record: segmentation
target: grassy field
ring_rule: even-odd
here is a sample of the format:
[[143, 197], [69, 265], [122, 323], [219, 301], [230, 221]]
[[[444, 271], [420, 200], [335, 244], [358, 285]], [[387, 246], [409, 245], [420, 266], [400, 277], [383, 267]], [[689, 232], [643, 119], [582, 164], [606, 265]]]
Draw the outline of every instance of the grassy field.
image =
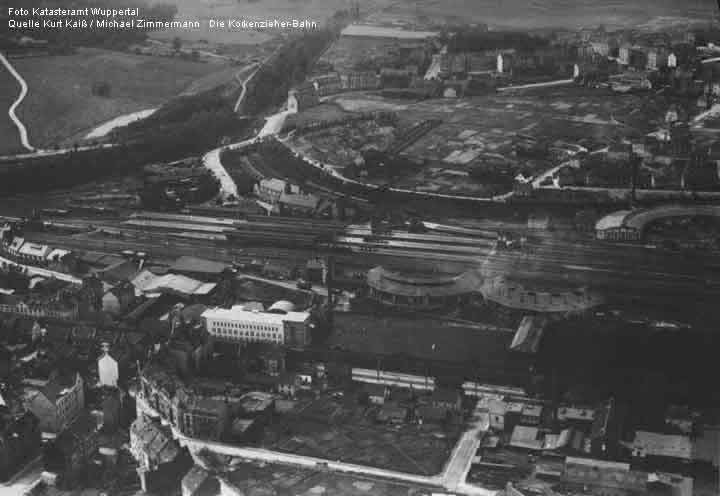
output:
[[[431, 490], [420, 486], [391, 481], [357, 477], [334, 472], [327, 472], [277, 465], [269, 465], [246, 462], [235, 463], [235, 459], [230, 463], [231, 469], [221, 476], [248, 496], [259, 496], [292, 494], [298, 496], [367, 496], [372, 495], [395, 496], [417, 496], [431, 494]], [[228, 470], [227, 464], [221, 465], [223, 470]]]
[[422, 15], [432, 18], [449, 18], [486, 23], [494, 27], [505, 28], [535, 28], [556, 27], [573, 28], [603, 24], [610, 26], [633, 26], [647, 22], [656, 17], [684, 17], [696, 19], [707, 19], [717, 14], [717, 4], [712, 0], [633, 0], [604, 0], [599, 2], [591, 0], [424, 0], [414, 1], [406, 0], [397, 3], [377, 17], [407, 16]]
[[[288, 20], [295, 19], [316, 21], [320, 27], [325, 20], [339, 10], [348, 8], [351, 3], [347, 0], [261, 0], [257, 1], [239, 0], [177, 0], [173, 2], [178, 8], [177, 20], [199, 20], [202, 28], [195, 30], [174, 30], [158, 31], [152, 34], [153, 39], [171, 40], [175, 35], [186, 41], [196, 41], [205, 40], [211, 43], [240, 44], [256, 44], [265, 42], [275, 35], [289, 31], [275, 29], [261, 30], [229, 28], [209, 29], [209, 19], [225, 20], [234, 19], [262, 20], [269, 19]], [[362, 3], [362, 8], [369, 9], [374, 4], [388, 4], [389, 0], [375, 0]]]
[[346, 462], [366, 465], [424, 475], [433, 475], [440, 472], [459, 434], [458, 427], [450, 427], [447, 432], [441, 427], [408, 423], [397, 426], [384, 425], [375, 423], [378, 407], [363, 407], [350, 398], [343, 402], [324, 397], [306, 404], [283, 416], [267, 429], [263, 444], [270, 449]]
[[20, 91], [20, 87], [16, 80], [4, 67], [0, 67], [0, 88], [3, 88], [0, 92], [0, 155], [24, 151], [20, 143], [17, 129], [9, 117], [7, 111], [10, 105], [12, 105]]
[[[222, 72], [225, 78], [232, 78], [233, 72], [227, 65], [192, 62], [168, 58], [151, 57], [93, 49], [80, 49], [76, 54], [69, 56], [27, 58], [13, 61], [15, 67], [28, 83], [29, 89], [28, 95], [19, 109], [18, 114], [28, 128], [31, 141], [37, 147], [47, 147], [64, 143], [69, 139], [77, 140], [97, 125], [118, 116], [157, 106], [189, 88], [206, 88], [208, 79], [215, 73]], [[0, 81], [0, 99], [5, 113], [7, 95], [17, 95], [17, 82], [3, 75]], [[111, 86], [111, 94], [107, 98], [92, 95], [93, 83], [108, 82]]]

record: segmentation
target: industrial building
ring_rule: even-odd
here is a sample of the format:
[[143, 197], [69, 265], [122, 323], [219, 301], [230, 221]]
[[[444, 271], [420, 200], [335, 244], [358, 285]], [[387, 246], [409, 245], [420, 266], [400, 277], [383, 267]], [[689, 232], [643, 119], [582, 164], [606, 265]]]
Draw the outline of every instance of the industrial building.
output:
[[438, 276], [408, 276], [379, 267], [375, 267], [367, 273], [367, 283], [369, 290], [369, 297], [381, 304], [394, 307], [416, 310], [432, 310], [468, 302], [472, 293], [480, 286], [479, 276], [475, 272], [470, 271], [454, 277]]

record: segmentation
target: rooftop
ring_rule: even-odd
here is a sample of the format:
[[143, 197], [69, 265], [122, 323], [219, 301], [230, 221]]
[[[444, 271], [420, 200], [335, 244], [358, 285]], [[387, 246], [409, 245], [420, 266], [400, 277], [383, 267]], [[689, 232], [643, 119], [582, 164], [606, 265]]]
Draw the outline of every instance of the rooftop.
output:
[[230, 309], [216, 308], [206, 310], [202, 315], [203, 318], [237, 321], [248, 321], [278, 325], [283, 325], [284, 321], [302, 323], [307, 321], [311, 315], [307, 312], [288, 312], [284, 314], [278, 314], [255, 311], [247, 311], [241, 306], [234, 306]]
[[664, 434], [646, 431], [637, 431], [634, 440], [632, 444], [632, 448], [637, 449], [649, 456], [659, 456], [686, 459], [688, 460], [692, 458], [692, 443], [689, 437], [681, 435]]
[[614, 212], [603, 217], [596, 223], [595, 230], [603, 230], [622, 227], [627, 216], [631, 211], [629, 210], [619, 210], [621, 211]]
[[180, 452], [180, 448], [176, 441], [172, 438], [171, 432], [163, 427], [159, 423], [141, 415], [133, 423], [130, 430], [131, 434], [135, 436], [144, 452], [154, 463], [161, 464], [171, 462], [177, 457]]
[[217, 275], [222, 273], [227, 267], [224, 263], [218, 262], [190, 256], [182, 256], [176, 260], [174, 264], [170, 267], [170, 271], [202, 273], [210, 275]]
[[367, 284], [376, 290], [397, 295], [410, 296], [449, 296], [469, 293], [479, 288], [481, 282], [477, 273], [472, 270], [454, 277], [440, 276], [436, 277], [418, 276], [411, 276], [388, 270], [379, 266], [370, 270], [367, 275]]
[[143, 292], [156, 292], [169, 291], [185, 295], [207, 295], [216, 287], [216, 283], [207, 283], [190, 278], [182, 275], [174, 274], [167, 274], [160, 276], [153, 274], [147, 270], [140, 273], [136, 278], [132, 280], [132, 284], [139, 290]]

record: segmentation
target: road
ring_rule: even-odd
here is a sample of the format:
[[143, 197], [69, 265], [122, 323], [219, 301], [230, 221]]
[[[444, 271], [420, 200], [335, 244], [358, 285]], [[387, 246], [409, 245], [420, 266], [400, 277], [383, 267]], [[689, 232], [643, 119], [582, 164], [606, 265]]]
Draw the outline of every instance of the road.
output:
[[134, 122], [147, 118], [158, 110], [157, 108], [151, 108], [120, 116], [106, 122], [96, 127], [83, 138], [87, 140], [101, 138], [105, 136], [116, 128], [126, 126]]
[[0, 483], [0, 496], [21, 496], [34, 487], [40, 480], [43, 469], [42, 457], [38, 457], [29, 463], [9, 481], [5, 483]]
[[575, 81], [572, 79], [563, 79], [561, 80], [557, 80], [537, 83], [533, 83], [520, 85], [503, 87], [497, 88], [497, 92], [511, 91], [513, 90], [528, 89], [546, 87], [558, 86], [571, 84]]
[[450, 491], [479, 496], [492, 496], [498, 494], [498, 491], [488, 490], [465, 482], [472, 465], [472, 461], [480, 446], [482, 437], [489, 429], [489, 417], [487, 411], [480, 411], [477, 405], [473, 413], [472, 423], [459, 439], [441, 476], [442, 485]]
[[70, 153], [87, 151], [112, 148], [119, 145], [108, 143], [104, 144], [90, 145], [68, 148], [64, 148], [53, 150], [38, 150], [31, 152], [20, 154], [0, 156], [0, 162], [5, 161], [13, 162], [19, 160], [34, 158], [39, 158], [63, 155], [70, 154]]
[[0, 256], [0, 263], [5, 263], [18, 265], [27, 269], [29, 275], [35, 275], [47, 278], [54, 278], [74, 284], [79, 285], [83, 284], [81, 279], [80, 279], [64, 273], [53, 271], [29, 265], [20, 264], [4, 257]]
[[17, 98], [8, 110], [8, 114], [18, 130], [22, 146], [32, 153], [36, 150], [29, 142], [27, 129], [17, 116], [15, 112], [18, 106], [21, 104], [28, 92], [28, 86], [24, 79], [15, 69], [5, 56], [4, 54], [0, 53], [0, 61], [19, 83], [20, 87], [20, 93]]
[[[258, 281], [284, 288], [286, 289], [297, 290], [296, 282], [286, 281], [279, 281], [262, 277], [246, 274], [242, 274], [241, 277], [247, 279]], [[328, 294], [327, 288], [323, 287], [319, 285], [312, 285], [312, 291], [321, 295], [327, 298]]]

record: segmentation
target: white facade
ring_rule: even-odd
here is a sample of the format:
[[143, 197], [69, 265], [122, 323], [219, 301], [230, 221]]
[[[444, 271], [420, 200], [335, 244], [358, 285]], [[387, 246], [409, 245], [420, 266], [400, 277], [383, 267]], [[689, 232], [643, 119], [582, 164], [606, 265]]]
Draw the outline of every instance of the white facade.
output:
[[671, 68], [673, 68], [677, 67], [677, 57], [674, 55], [676, 54], [671, 53], [668, 57], [667, 66]]
[[110, 354], [106, 353], [98, 360], [98, 364], [99, 382], [101, 386], [117, 387], [119, 378], [119, 368], [118, 363]]
[[299, 103], [297, 98], [297, 94], [294, 90], [290, 90], [288, 97], [287, 104], [287, 108], [289, 113], [298, 113], [299, 109]]
[[206, 310], [202, 315], [205, 319], [207, 332], [214, 337], [225, 341], [236, 342], [266, 342], [278, 344], [284, 344], [286, 340], [285, 332], [286, 322], [291, 322], [303, 324], [309, 320], [310, 315], [306, 312], [288, 312], [284, 314], [270, 313], [244, 310], [241, 306], [236, 306], [230, 309], [224, 309], [218, 308]]

